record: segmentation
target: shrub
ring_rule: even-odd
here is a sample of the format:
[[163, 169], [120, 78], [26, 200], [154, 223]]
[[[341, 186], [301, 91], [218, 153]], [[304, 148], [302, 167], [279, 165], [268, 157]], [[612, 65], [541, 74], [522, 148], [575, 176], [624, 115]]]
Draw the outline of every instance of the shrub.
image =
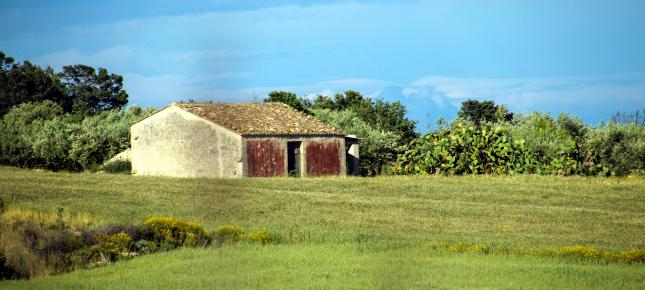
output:
[[60, 207], [56, 214], [40, 213], [21, 210], [11, 210], [0, 216], [0, 279], [17, 278], [25, 278], [66, 272], [71, 270], [105, 264], [120, 259], [154, 252], [160, 249], [168, 250], [183, 246], [204, 246], [210, 243], [210, 239], [198, 224], [168, 217], [155, 217], [148, 219], [141, 225], [114, 225], [89, 229], [89, 223], [82, 217], [66, 214]]
[[96, 164], [102, 164], [110, 158], [126, 149], [130, 146], [130, 126], [139, 120], [148, 116], [154, 112], [152, 109], [144, 110], [138, 107], [129, 107], [131, 108], [120, 110], [112, 110], [88, 117], [82, 120], [79, 132], [69, 138], [71, 145], [69, 152], [70, 158], [79, 164], [85, 169], [89, 169]]
[[128, 234], [121, 232], [114, 234], [99, 234], [95, 239], [98, 243], [98, 250], [111, 261], [116, 259], [120, 257], [126, 257], [132, 245], [132, 238]]
[[218, 246], [220, 246], [226, 243], [236, 243], [244, 236], [244, 232], [242, 228], [238, 226], [229, 225], [225, 225], [217, 228], [213, 236]]
[[[72, 171], [87, 170], [102, 164], [110, 158], [129, 147], [129, 129], [132, 124], [154, 113], [153, 109], [144, 110], [135, 106], [125, 109], [117, 109], [90, 116], [85, 116], [68, 114], [62, 115], [62, 111], [58, 105], [48, 101], [40, 103], [26, 103], [12, 108], [4, 117], [0, 123], [0, 164], [23, 167], [36, 168], [44, 168], [52, 170], [68, 170]], [[123, 168], [123, 163], [116, 167]]]
[[130, 174], [131, 172], [131, 162], [126, 160], [117, 160], [115, 161], [109, 162], [102, 166], [101, 170], [107, 173], [116, 174]]
[[274, 243], [275, 239], [271, 234], [266, 231], [262, 230], [261, 230], [249, 233], [244, 236], [247, 240], [254, 242], [258, 242], [262, 244], [262, 245]]
[[39, 224], [31, 221], [11, 221], [3, 220], [4, 225], [0, 237], [0, 251], [4, 252], [5, 258], [6, 268], [10, 268], [18, 278], [28, 278], [36, 276], [47, 275], [65, 271], [67, 266], [65, 262], [65, 253], [58, 253], [52, 250], [57, 249], [66, 250], [65, 246], [57, 246], [62, 239], [57, 238], [59, 233], [66, 236], [66, 230], [49, 229], [45, 228]]
[[153, 217], [144, 221], [144, 227], [151, 232], [155, 242], [163, 248], [167, 250], [186, 245], [193, 246], [198, 245], [202, 245], [204, 246], [210, 243], [210, 240], [203, 228], [199, 224], [169, 217]]
[[574, 246], [561, 248], [556, 254], [560, 256], [569, 256], [589, 258], [599, 258], [604, 257], [602, 253], [599, 249], [591, 247], [579, 245]]
[[641, 174], [645, 173], [645, 126], [641, 126], [634, 124], [625, 124], [623, 125], [610, 123], [605, 126], [594, 129], [590, 134], [588, 142], [590, 149], [594, 156], [596, 162], [605, 170], [603, 174], [618, 176], [632, 174]]
[[405, 149], [404, 153], [399, 155], [397, 162], [393, 169], [393, 173], [404, 174], [471, 174], [486, 173], [505, 174], [528, 173], [535, 171], [536, 161], [534, 157], [527, 149], [523, 141], [511, 139], [504, 127], [485, 124], [478, 127], [472, 123], [463, 121], [452, 124], [451, 128], [428, 134], [412, 142]]
[[636, 248], [631, 250], [615, 253], [612, 256], [612, 257], [622, 262], [629, 263], [645, 263], [645, 250]]
[[144, 254], [148, 254], [153, 252], [157, 249], [157, 245], [154, 242], [146, 240], [138, 240], [134, 245], [134, 247], [136, 251]]
[[485, 123], [478, 126], [471, 122], [460, 120], [411, 142], [404, 149], [393, 166], [393, 172], [399, 174], [472, 174], [483, 173], [506, 174], [528, 173], [566, 175], [587, 175], [616, 176], [645, 173], [645, 127], [634, 124], [620, 125], [611, 123], [601, 127], [588, 127], [580, 119], [562, 114], [556, 119], [547, 114], [537, 112], [527, 116], [518, 116], [513, 122]]

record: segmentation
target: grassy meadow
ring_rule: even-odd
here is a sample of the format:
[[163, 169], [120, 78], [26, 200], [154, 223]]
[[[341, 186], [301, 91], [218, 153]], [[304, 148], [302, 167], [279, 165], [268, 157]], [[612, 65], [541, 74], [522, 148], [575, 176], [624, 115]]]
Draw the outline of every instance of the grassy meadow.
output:
[[197, 221], [210, 231], [222, 225], [238, 225], [250, 230], [266, 230], [280, 237], [280, 244], [264, 246], [246, 243], [218, 248], [186, 249], [145, 256], [103, 267], [25, 281], [0, 281], [1, 289], [222, 289], [361, 289], [494, 288], [641, 289], [645, 287], [645, 265], [560, 257], [520, 255], [487, 255], [479, 253], [454, 253], [422, 247], [429, 243], [480, 243], [503, 249], [568, 247], [579, 244], [609, 251], [619, 251], [645, 247], [645, 178], [599, 178], [536, 176], [471, 176], [449, 177], [422, 176], [362, 178], [186, 179], [79, 173], [57, 173], [0, 167], [0, 196], [10, 201], [10, 208], [51, 212], [63, 207], [66, 214], [102, 225], [121, 222], [139, 222], [151, 216], [170, 216]]

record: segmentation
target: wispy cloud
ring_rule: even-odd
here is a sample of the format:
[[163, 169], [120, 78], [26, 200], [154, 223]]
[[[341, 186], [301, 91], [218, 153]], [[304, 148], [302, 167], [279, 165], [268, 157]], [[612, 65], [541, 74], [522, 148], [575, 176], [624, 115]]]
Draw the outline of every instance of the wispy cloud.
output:
[[61, 69], [63, 66], [77, 64], [84, 64], [99, 67], [103, 67], [114, 68], [123, 67], [136, 56], [136, 50], [132, 47], [125, 45], [120, 45], [103, 49], [99, 51], [93, 52], [82, 51], [78, 49], [70, 49], [46, 54], [34, 59], [35, 62], [43, 65], [50, 66], [56, 69]]
[[566, 112], [579, 116], [589, 123], [595, 124], [600, 121], [599, 117], [605, 118], [617, 111], [635, 111], [634, 104], [645, 104], [645, 75], [617, 75], [509, 79], [463, 78], [436, 76], [426, 76], [406, 84], [401, 84], [375, 79], [337, 79], [301, 84], [224, 89], [213, 84], [217, 79], [229, 78], [252, 77], [248, 73], [233, 73], [194, 78], [168, 75], [159, 77], [128, 76], [128, 88], [138, 97], [132, 101], [147, 104], [159, 103], [162, 99], [166, 103], [189, 97], [199, 100], [211, 100], [223, 102], [248, 102], [255, 98], [262, 99], [270, 92], [276, 90], [290, 91], [302, 96], [313, 97], [318, 94], [331, 95], [351, 89], [363, 92], [368, 97], [385, 99], [389, 101], [401, 101], [410, 110], [410, 117], [421, 121], [419, 127], [421, 130], [439, 116], [453, 118], [462, 103], [465, 99], [492, 100], [499, 104], [507, 104], [512, 111], [521, 112], [543, 111], [555, 114]]
[[432, 87], [446, 95], [454, 105], [466, 99], [492, 99], [499, 103], [507, 104], [512, 109], [516, 111], [529, 112], [535, 110], [549, 111], [554, 113], [569, 112], [585, 117], [604, 112], [604, 116], [615, 111], [634, 109], [633, 105], [639, 103], [645, 103], [645, 75], [635, 74], [616, 74], [618, 75], [594, 76], [579, 76], [536, 78], [463, 78], [428, 76], [412, 82], [412, 88], [427, 87]]

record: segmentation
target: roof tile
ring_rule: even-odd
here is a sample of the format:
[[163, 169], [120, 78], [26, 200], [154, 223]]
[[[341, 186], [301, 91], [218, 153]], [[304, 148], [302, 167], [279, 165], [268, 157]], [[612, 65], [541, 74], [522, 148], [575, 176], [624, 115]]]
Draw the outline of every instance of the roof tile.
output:
[[174, 105], [180, 108], [231, 130], [241, 135], [328, 135], [343, 136], [342, 132], [308, 115], [294, 109], [285, 104], [279, 103], [223, 104], [206, 104], [184, 103], [175, 103]]

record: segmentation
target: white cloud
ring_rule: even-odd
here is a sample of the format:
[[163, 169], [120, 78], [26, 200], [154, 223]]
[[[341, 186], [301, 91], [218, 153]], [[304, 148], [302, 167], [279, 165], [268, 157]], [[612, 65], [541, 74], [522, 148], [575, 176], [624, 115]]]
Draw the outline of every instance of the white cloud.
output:
[[[543, 111], [555, 114], [562, 112], [568, 112], [582, 117], [589, 122], [594, 123], [616, 111], [632, 111], [640, 108], [633, 108], [634, 104], [645, 104], [645, 75], [631, 74], [591, 76], [548, 77], [544, 78], [462, 78], [435, 76], [428, 76], [412, 82], [408, 92], [418, 94], [419, 88], [430, 87], [446, 96], [454, 107], [466, 99], [493, 100], [500, 104], [507, 104], [512, 111], [521, 112]], [[434, 93], [427, 96], [433, 98]]]

